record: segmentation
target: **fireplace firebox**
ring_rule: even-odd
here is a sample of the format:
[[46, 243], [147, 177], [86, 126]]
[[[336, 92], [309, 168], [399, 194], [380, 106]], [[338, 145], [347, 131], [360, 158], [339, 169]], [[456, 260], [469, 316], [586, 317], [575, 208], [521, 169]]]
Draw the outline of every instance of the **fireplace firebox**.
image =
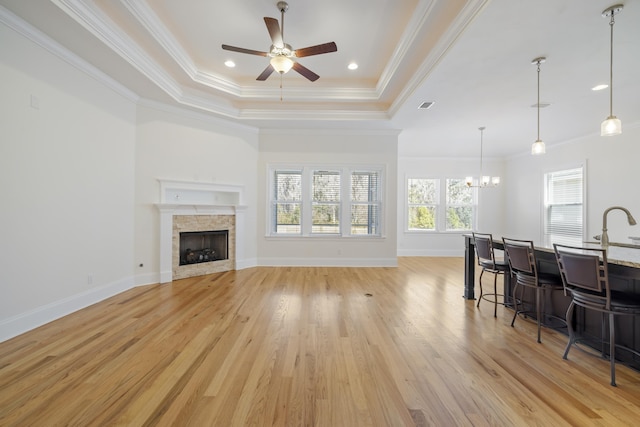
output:
[[218, 261], [228, 259], [228, 238], [229, 234], [228, 230], [216, 230], [213, 231], [180, 232], [179, 250], [180, 256], [179, 265], [184, 265]]

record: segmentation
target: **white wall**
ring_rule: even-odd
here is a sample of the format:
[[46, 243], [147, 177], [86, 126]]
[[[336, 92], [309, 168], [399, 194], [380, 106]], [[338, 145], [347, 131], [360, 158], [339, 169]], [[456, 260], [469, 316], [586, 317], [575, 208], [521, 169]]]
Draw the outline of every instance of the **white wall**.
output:
[[0, 217], [0, 341], [13, 336], [128, 288], [132, 286], [134, 141], [135, 133], [135, 107], [133, 103], [5, 26], [0, 24], [0, 80], [3, 86], [0, 101], [0, 191], [2, 195]]
[[133, 261], [136, 269], [136, 284], [159, 283], [160, 262], [159, 257], [160, 245], [159, 240], [160, 216], [155, 204], [160, 202], [159, 179], [238, 185], [244, 186], [244, 199], [242, 203], [246, 205], [243, 251], [245, 259], [236, 259], [237, 263], [245, 266], [256, 265], [256, 186], [257, 180], [256, 167], [258, 156], [258, 130], [243, 126], [236, 126], [199, 114], [152, 106], [141, 106], [138, 110], [135, 167], [135, 253]]
[[[396, 228], [397, 149], [397, 131], [353, 131], [293, 130], [291, 131], [262, 131], [260, 138], [260, 154], [258, 168], [258, 227], [257, 242], [259, 262], [262, 265], [320, 265], [324, 266], [357, 265], [385, 266], [397, 264], [396, 254], [397, 242]], [[385, 205], [383, 218], [385, 235], [383, 239], [360, 238], [295, 238], [267, 237], [266, 210], [268, 194], [267, 181], [267, 166], [271, 163], [322, 164], [343, 165], [383, 165], [386, 184], [384, 188]]]
[[[568, 168], [584, 163], [587, 165], [586, 236], [590, 241], [593, 235], [602, 233], [602, 214], [606, 208], [616, 205], [620, 205], [629, 209], [639, 223], [640, 221], [640, 191], [638, 187], [638, 175], [640, 155], [640, 124], [623, 123], [623, 135], [611, 137], [602, 137], [596, 134], [547, 148], [547, 154], [539, 157], [524, 155], [508, 159], [506, 188], [509, 195], [509, 200], [505, 207], [506, 228], [505, 235], [532, 239], [540, 242], [542, 230], [543, 176], [546, 172]], [[630, 243], [629, 236], [640, 236], [640, 225], [629, 227], [624, 212], [612, 211], [608, 217], [608, 232], [611, 241]], [[599, 131], [599, 123], [594, 123], [594, 129]]]
[[[398, 220], [397, 224], [398, 240], [398, 256], [464, 256], [464, 240], [460, 232], [410, 232], [406, 230], [407, 224], [407, 178], [464, 178], [468, 176], [479, 177], [479, 159], [473, 158], [434, 158], [400, 157], [398, 163], [399, 172], [397, 193], [398, 197]], [[504, 205], [505, 183], [508, 179], [505, 175], [503, 160], [483, 158], [483, 175], [501, 176], [502, 184], [497, 187], [478, 189], [478, 207], [477, 230], [501, 236], [504, 229]]]

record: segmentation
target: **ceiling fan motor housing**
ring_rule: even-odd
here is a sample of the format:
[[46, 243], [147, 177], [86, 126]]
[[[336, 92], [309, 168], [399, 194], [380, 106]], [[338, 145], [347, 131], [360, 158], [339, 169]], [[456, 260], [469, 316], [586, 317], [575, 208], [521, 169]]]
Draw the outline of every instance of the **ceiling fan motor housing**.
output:
[[271, 58], [269, 64], [257, 78], [260, 81], [265, 81], [275, 70], [282, 74], [292, 69], [304, 77], [313, 82], [321, 77], [292, 58], [299, 58], [323, 54], [338, 51], [335, 42], [332, 42], [316, 45], [294, 50], [290, 45], [284, 42], [284, 15], [288, 8], [288, 3], [280, 0], [276, 5], [281, 12], [281, 20], [279, 24], [277, 19], [269, 17], [263, 17], [272, 42], [268, 52], [249, 49], [223, 44], [221, 49], [242, 53], [267, 57]]
[[281, 56], [292, 57], [294, 56], [292, 47], [288, 44], [285, 43], [283, 48], [279, 48], [275, 45], [271, 45], [270, 50], [268, 56], [272, 57], [277, 56]]

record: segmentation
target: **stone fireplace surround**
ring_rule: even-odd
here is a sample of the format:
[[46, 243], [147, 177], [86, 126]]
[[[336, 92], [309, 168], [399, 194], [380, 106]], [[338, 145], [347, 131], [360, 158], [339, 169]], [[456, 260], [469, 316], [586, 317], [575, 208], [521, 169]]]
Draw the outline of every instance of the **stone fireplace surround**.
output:
[[[209, 274], [224, 271], [235, 270], [235, 215], [173, 215], [172, 238], [172, 276], [173, 280]], [[221, 230], [228, 230], [228, 251], [229, 255], [228, 259], [203, 263], [180, 265], [180, 233], [187, 231], [219, 231]]]
[[[243, 249], [244, 213], [247, 207], [242, 204], [244, 187], [235, 185], [166, 180], [160, 180], [160, 203], [156, 204], [160, 212], [160, 282], [164, 283], [183, 278], [209, 274], [216, 272], [235, 270], [237, 260], [243, 258]], [[186, 231], [208, 231], [211, 230], [229, 230], [229, 259], [205, 263], [179, 266], [179, 233]]]

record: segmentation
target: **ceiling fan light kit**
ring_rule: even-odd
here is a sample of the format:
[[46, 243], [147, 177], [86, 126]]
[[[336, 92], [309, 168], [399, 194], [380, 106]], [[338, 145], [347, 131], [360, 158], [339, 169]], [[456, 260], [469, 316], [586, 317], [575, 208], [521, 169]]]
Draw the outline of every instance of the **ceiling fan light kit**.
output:
[[274, 68], [274, 70], [281, 74], [287, 73], [293, 66], [294, 62], [288, 57], [283, 55], [278, 56], [274, 56], [270, 61], [270, 65]]
[[267, 57], [271, 58], [267, 67], [256, 79], [260, 81], [265, 81], [275, 70], [282, 75], [286, 73], [292, 69], [312, 82], [317, 80], [320, 76], [315, 73], [298, 62], [294, 59], [310, 56], [328, 53], [338, 51], [335, 42], [331, 42], [299, 49], [294, 50], [290, 45], [284, 42], [284, 15], [288, 8], [288, 2], [280, 1], [275, 5], [281, 13], [281, 20], [279, 24], [277, 19], [269, 17], [263, 17], [271, 39], [272, 44], [268, 52], [248, 49], [223, 44], [222, 49], [235, 52]]

